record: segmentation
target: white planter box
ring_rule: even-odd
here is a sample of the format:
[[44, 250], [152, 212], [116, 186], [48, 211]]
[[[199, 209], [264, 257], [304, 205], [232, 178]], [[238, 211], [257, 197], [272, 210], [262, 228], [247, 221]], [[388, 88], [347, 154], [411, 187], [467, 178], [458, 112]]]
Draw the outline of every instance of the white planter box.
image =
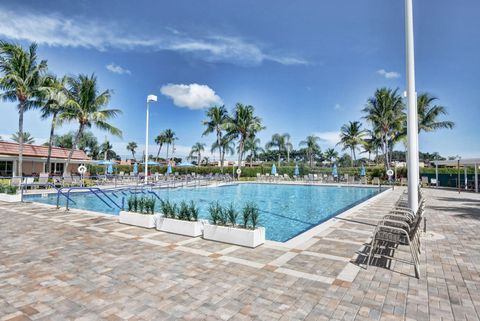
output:
[[248, 229], [236, 228], [224, 226], [212, 225], [208, 223], [204, 225], [204, 229], [203, 238], [205, 239], [217, 241], [248, 247], [254, 248], [264, 243], [265, 243], [265, 227], [258, 227], [254, 230]]
[[122, 211], [121, 211], [119, 215], [119, 222], [123, 224], [133, 225], [135, 226], [147, 228], [154, 228], [156, 224], [156, 215], [148, 214], [141, 214], [132, 212]]
[[202, 235], [203, 227], [205, 220], [193, 221], [188, 221], [169, 218], [159, 217], [156, 228], [161, 231], [178, 234], [195, 237]]
[[12, 203], [15, 202], [21, 202], [21, 194], [12, 194], [14, 195], [8, 194], [0, 193], [0, 201]]

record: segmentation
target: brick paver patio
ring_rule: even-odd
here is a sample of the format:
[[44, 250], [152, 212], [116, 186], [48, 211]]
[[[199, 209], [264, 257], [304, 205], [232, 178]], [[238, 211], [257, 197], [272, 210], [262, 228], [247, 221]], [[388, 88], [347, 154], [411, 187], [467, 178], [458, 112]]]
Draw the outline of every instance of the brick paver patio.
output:
[[329, 224], [327, 228], [292, 247], [271, 243], [251, 249], [117, 224], [115, 217], [93, 215], [77, 210], [67, 212], [38, 204], [0, 204], [0, 320], [299, 320], [479, 320], [480, 302], [480, 195], [440, 190], [426, 190], [427, 204], [427, 234], [422, 237], [421, 280], [414, 278], [413, 267], [400, 259], [409, 260], [408, 252], [401, 249], [395, 252], [396, 261], [374, 260], [374, 266], [365, 269], [363, 252], [368, 251], [368, 242], [375, 223], [399, 196], [403, 188], [382, 195], [368, 204]]

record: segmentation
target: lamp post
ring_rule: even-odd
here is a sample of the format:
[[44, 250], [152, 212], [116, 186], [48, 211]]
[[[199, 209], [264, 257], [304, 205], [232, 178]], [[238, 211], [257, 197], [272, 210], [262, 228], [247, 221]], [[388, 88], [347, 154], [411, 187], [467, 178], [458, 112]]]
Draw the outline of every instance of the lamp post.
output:
[[418, 121], [417, 100], [415, 86], [414, 42], [413, 21], [413, 0], [405, 0], [405, 19], [407, 76], [407, 122], [408, 156], [408, 206], [416, 213], [418, 206], [419, 170], [418, 147]]
[[148, 152], [149, 132], [149, 103], [152, 102], [157, 102], [157, 96], [153, 95], [148, 95], [147, 98], [146, 120], [146, 134], [145, 153], [145, 166], [144, 164], [145, 172], [145, 176], [144, 180], [146, 185], [148, 182]]

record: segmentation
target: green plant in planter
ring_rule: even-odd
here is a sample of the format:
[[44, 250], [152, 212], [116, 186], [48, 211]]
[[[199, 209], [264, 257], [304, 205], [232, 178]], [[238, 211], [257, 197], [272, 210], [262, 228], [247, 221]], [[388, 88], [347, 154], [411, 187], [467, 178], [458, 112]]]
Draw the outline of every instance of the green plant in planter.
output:
[[209, 207], [209, 211], [212, 222], [215, 225], [219, 224], [221, 219], [222, 213], [222, 208], [218, 202], [219, 201], [210, 203]]
[[247, 204], [243, 207], [242, 211], [243, 219], [243, 227], [246, 228], [247, 228], [250, 217], [251, 212], [250, 210], [250, 206], [251, 205]]
[[230, 224], [234, 227], [237, 223], [238, 213], [234, 207], [233, 203], [231, 203], [228, 208], [224, 210], [225, 213], [229, 223]]
[[250, 217], [252, 225], [252, 228], [255, 229], [257, 225], [259, 220], [260, 212], [258, 208], [255, 204], [252, 204], [250, 207]]
[[129, 212], [135, 211], [134, 210], [134, 197], [130, 196], [127, 201], [127, 208]]
[[145, 197], [145, 210], [146, 214], [154, 214], [155, 209], [155, 205], [156, 201], [153, 197], [149, 198]]
[[191, 202], [190, 200], [189, 211], [190, 209], [190, 214], [191, 218], [195, 221], [198, 221], [199, 209], [192, 200]]
[[0, 193], [5, 193], [6, 191], [6, 187], [8, 186], [4, 185], [0, 185]]
[[144, 197], [140, 197], [138, 201], [138, 211], [139, 213], [143, 213], [145, 208], [145, 199]]
[[165, 217], [166, 218], [176, 218], [176, 204], [172, 204], [169, 200], [163, 201], [165, 200], [160, 200], [160, 209], [163, 214]]
[[188, 205], [185, 201], [180, 202], [180, 206], [178, 212], [178, 219], [183, 220], [189, 221], [190, 219], [190, 209]]

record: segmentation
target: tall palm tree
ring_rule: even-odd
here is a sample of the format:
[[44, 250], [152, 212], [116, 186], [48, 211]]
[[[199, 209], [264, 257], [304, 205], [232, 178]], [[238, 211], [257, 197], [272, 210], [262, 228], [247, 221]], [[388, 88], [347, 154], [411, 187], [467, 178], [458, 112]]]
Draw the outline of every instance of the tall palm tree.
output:
[[122, 131], [109, 123], [109, 119], [114, 118], [122, 112], [117, 109], [106, 109], [105, 107], [109, 102], [111, 98], [111, 91], [107, 90], [99, 92], [97, 84], [97, 78], [93, 75], [90, 76], [81, 74], [77, 77], [68, 79], [67, 105], [68, 109], [59, 117], [59, 121], [74, 121], [78, 123], [78, 129], [74, 137], [73, 146], [68, 156], [64, 169], [64, 174], [66, 176], [73, 153], [84, 130], [93, 126], [106, 131], [116, 136], [121, 137]]
[[[265, 128], [262, 124], [262, 119], [254, 115], [254, 107], [250, 105], [244, 105], [240, 103], [237, 103], [233, 112], [233, 114], [228, 120], [226, 124], [226, 128], [230, 135], [234, 137], [239, 139], [238, 152], [238, 168], [240, 169], [244, 151], [245, 141], [250, 137], [255, 135], [259, 131]], [[241, 174], [237, 174], [239, 179]]]
[[417, 98], [418, 120], [418, 130], [419, 134], [421, 131], [428, 132], [434, 131], [438, 129], [452, 129], [455, 124], [451, 121], [444, 121], [438, 120], [439, 116], [448, 114], [444, 106], [436, 105], [434, 103], [438, 98], [433, 96], [428, 93], [421, 93]]
[[268, 150], [272, 150], [270, 149], [274, 148], [278, 149], [278, 166], [280, 166], [281, 155], [282, 151], [287, 150], [287, 141], [290, 137], [291, 136], [287, 133], [285, 134], [273, 134], [271, 140], [264, 146]]
[[248, 138], [245, 142], [245, 152], [249, 152], [250, 166], [251, 167], [253, 167], [253, 159], [258, 157], [258, 154], [264, 152], [264, 150], [260, 145], [260, 139], [253, 136]]
[[320, 138], [314, 135], [309, 135], [311, 136], [307, 136], [306, 140], [300, 142], [300, 146], [306, 146], [306, 151], [309, 162], [310, 167], [314, 166], [313, 165], [313, 158], [315, 154], [320, 153], [320, 147], [318, 143], [320, 139]]
[[166, 139], [165, 132], [163, 132], [160, 135], [156, 136], [155, 141], [155, 142], [159, 147], [157, 153], [157, 161], [159, 158], [159, 156], [163, 145], [166, 143]]
[[351, 122], [351, 120], [348, 124], [344, 124], [341, 128], [340, 135], [340, 142], [336, 145], [343, 145], [343, 150], [350, 149], [352, 158], [352, 168], [356, 163], [356, 154], [355, 152], [358, 146], [362, 144], [365, 134], [365, 130], [362, 129], [362, 124], [358, 121]]
[[328, 148], [324, 153], [324, 157], [331, 163], [332, 163], [334, 158], [338, 158], [338, 153], [335, 149], [331, 148]]
[[130, 151], [132, 154], [132, 158], [135, 159], [135, 152], [138, 147], [137, 143], [135, 142], [129, 142], [126, 147], [126, 149]]
[[40, 106], [40, 93], [39, 88], [42, 86], [43, 76], [47, 69], [47, 60], [42, 60], [37, 63], [37, 45], [34, 43], [29, 46], [28, 50], [24, 50], [21, 46], [0, 41], [0, 88], [3, 92], [0, 96], [5, 101], [18, 101], [19, 125], [18, 131], [20, 135], [19, 144], [19, 156], [17, 174], [22, 176], [23, 160], [23, 130], [24, 112], [32, 108]]
[[406, 117], [405, 112], [405, 107], [401, 97], [398, 93], [398, 89], [394, 90], [386, 88], [376, 89], [374, 96], [368, 99], [367, 104], [362, 111], [366, 114], [364, 118], [372, 125], [373, 134], [380, 139], [386, 169], [390, 169], [390, 159], [389, 155], [394, 143], [401, 139], [402, 128]]
[[19, 132], [12, 134], [11, 138], [13, 141], [18, 143], [22, 140], [24, 144], [34, 144], [35, 142], [35, 140], [33, 136], [28, 132], [24, 132], [20, 134], [20, 132]]
[[220, 146], [216, 141], [212, 144], [211, 148], [211, 152], [213, 153], [218, 150], [219, 152], [221, 149], [221, 155], [220, 159], [223, 160], [225, 159], [225, 155], [233, 155], [235, 152], [235, 144], [233, 141], [233, 137], [230, 135], [226, 135], [221, 137]]
[[48, 147], [48, 152], [46, 164], [46, 170], [49, 174], [52, 170], [51, 167], [51, 156], [54, 137], [55, 139], [55, 128], [57, 124], [57, 117], [66, 110], [66, 100], [67, 102], [66, 88], [67, 76], [60, 79], [50, 74], [45, 80], [42, 89], [41, 87], [43, 101], [43, 105], [41, 108], [41, 115], [42, 119], [46, 119], [52, 117], [50, 128]]
[[[189, 158], [196, 158], [197, 162], [197, 167], [199, 167], [202, 159], [201, 157], [201, 153], [205, 150], [205, 146], [207, 146], [203, 143], [197, 142], [192, 147], [189, 156]], [[197, 156], [194, 156], [195, 155]]]
[[284, 134], [283, 134], [285, 138], [285, 146], [287, 154], [287, 164], [291, 163], [290, 162], [290, 153], [293, 149], [293, 145], [290, 141], [291, 137], [290, 134], [286, 133]]
[[107, 140], [105, 140], [100, 147], [101, 151], [104, 155], [104, 160], [107, 160], [109, 152], [111, 152], [113, 147], [113, 145]]
[[218, 148], [220, 159], [221, 172], [223, 173], [223, 165], [224, 161], [222, 158], [223, 153], [222, 152], [221, 140], [222, 138], [222, 132], [228, 119], [228, 112], [224, 106], [212, 106], [206, 111], [207, 120], [203, 121], [203, 125], [207, 127], [203, 133], [203, 136], [207, 135], [214, 132], [216, 133], [216, 140]]
[[175, 132], [171, 129], [166, 129], [163, 134], [164, 134], [165, 138], [165, 142], [167, 145], [167, 149], [166, 156], [167, 162], [169, 159], [169, 146], [174, 144], [174, 143], [177, 138]]

